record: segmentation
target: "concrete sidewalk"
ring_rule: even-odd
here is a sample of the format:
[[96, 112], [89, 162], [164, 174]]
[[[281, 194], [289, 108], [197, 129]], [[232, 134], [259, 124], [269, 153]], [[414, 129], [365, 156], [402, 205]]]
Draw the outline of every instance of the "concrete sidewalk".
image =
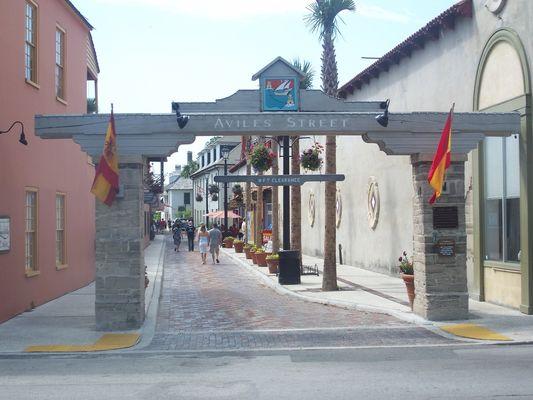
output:
[[[0, 353], [15, 353], [24, 352], [27, 347], [39, 345], [59, 345], [80, 346], [95, 343], [107, 332], [97, 331], [95, 327], [95, 287], [94, 282], [87, 286], [56, 299], [36, 308], [32, 311], [23, 313], [5, 322], [0, 325]], [[143, 327], [137, 331], [130, 331], [121, 333], [141, 333], [141, 344], [147, 340], [143, 337], [153, 335], [151, 329], [156, 320], [149, 320], [149, 316], [153, 316], [157, 307], [157, 301], [162, 271], [162, 260], [165, 237], [158, 234], [155, 239], [145, 250], [145, 263], [150, 282], [145, 292], [146, 321]]]
[[[244, 253], [237, 254], [233, 249], [223, 249], [223, 253], [248, 269], [253, 270], [262, 281], [280, 293], [295, 296], [309, 301], [365, 311], [384, 313], [415, 324], [422, 325], [443, 335], [450, 335], [449, 331], [454, 332], [452, 336], [456, 339], [466, 331], [468, 336], [469, 332], [487, 329], [509, 339], [506, 343], [533, 343], [533, 316], [524, 315], [518, 311], [487, 303], [470, 300], [470, 319], [461, 321], [431, 322], [413, 314], [409, 306], [405, 285], [399, 277], [393, 277], [346, 265], [337, 264], [337, 271], [339, 291], [333, 292], [321, 292], [322, 276], [305, 275], [301, 277], [301, 285], [280, 285], [276, 275], [269, 274], [267, 268], [255, 266], [250, 260], [246, 260]], [[319, 258], [303, 255], [303, 265], [317, 266], [322, 274], [323, 260]], [[478, 340], [461, 337], [464, 341], [476, 341]], [[503, 340], [494, 340], [489, 343], [501, 343]]]

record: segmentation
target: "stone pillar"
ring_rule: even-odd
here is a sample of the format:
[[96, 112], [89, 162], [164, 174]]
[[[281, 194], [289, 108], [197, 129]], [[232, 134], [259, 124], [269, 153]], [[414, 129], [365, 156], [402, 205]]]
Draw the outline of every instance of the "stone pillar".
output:
[[[429, 320], [443, 320], [466, 319], [468, 315], [468, 296], [466, 266], [466, 242], [464, 180], [464, 163], [466, 157], [454, 158], [446, 175], [446, 190], [433, 206], [428, 203], [433, 192], [427, 181], [432, 157], [415, 154], [411, 158], [415, 194], [413, 204], [414, 209], [413, 220], [413, 253], [415, 281], [415, 299], [413, 309], [415, 313]], [[445, 215], [440, 215], [439, 222], [434, 220], [434, 211], [439, 207], [447, 207]], [[453, 218], [453, 207], [456, 207], [457, 218]]]
[[143, 217], [144, 194], [143, 187], [143, 173], [144, 161], [141, 156], [121, 156], [119, 166], [119, 180], [122, 192], [110, 208], [96, 199], [96, 299], [95, 303], [96, 329], [112, 331], [137, 329], [143, 324], [145, 316], [144, 280]]

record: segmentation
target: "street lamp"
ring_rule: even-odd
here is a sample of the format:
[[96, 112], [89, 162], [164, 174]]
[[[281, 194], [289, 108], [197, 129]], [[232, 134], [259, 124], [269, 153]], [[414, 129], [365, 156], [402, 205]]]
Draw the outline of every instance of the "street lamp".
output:
[[20, 121], [14, 121], [11, 126], [5, 131], [0, 130], [0, 134], [7, 133], [17, 124], [20, 124], [21, 128], [21, 134], [20, 132], [19, 142], [22, 144], [27, 146], [28, 144], [27, 139], [26, 141], [24, 130], [24, 126], [22, 122]]
[[[224, 181], [224, 224], [227, 230], [229, 230], [228, 223], [228, 197], [227, 199], [228, 183]], [[229, 146], [221, 146], [220, 151], [221, 149], [221, 154], [224, 160], [224, 176], [227, 176], [228, 172], [227, 165], [227, 160], [228, 160], [231, 149]]]

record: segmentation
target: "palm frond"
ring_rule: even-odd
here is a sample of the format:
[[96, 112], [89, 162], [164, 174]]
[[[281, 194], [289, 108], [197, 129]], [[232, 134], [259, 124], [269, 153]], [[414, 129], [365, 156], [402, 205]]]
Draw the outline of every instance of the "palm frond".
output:
[[310, 62], [306, 60], [301, 61], [299, 58], [295, 58], [292, 62], [293, 66], [303, 72], [304, 76], [300, 83], [300, 89], [310, 89], [312, 86], [315, 73]]
[[344, 22], [341, 18], [337, 18], [339, 13], [343, 11], [355, 11], [355, 4], [353, 0], [317, 0], [307, 6], [308, 13], [303, 19], [311, 31], [311, 32], [319, 34], [319, 39], [322, 40], [326, 36], [334, 37], [341, 32], [338, 27], [339, 21]]

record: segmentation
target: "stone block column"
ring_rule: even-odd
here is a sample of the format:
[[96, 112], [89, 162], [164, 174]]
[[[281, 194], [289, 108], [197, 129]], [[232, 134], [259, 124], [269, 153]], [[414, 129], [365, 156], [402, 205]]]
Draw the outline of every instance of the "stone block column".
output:
[[[464, 184], [464, 162], [467, 156], [454, 158], [446, 175], [446, 190], [433, 206], [428, 203], [433, 191], [427, 180], [433, 157], [416, 154], [411, 157], [415, 193], [413, 203], [414, 210], [413, 221], [413, 255], [415, 282], [415, 299], [413, 309], [416, 314], [433, 321], [465, 319], [468, 315], [468, 297], [466, 263], [466, 238]], [[435, 210], [440, 207], [447, 207], [437, 211], [445, 211], [434, 218]]]
[[142, 156], [120, 156], [119, 167], [119, 182], [123, 191], [110, 208], [96, 199], [96, 297], [95, 308], [97, 329], [111, 331], [137, 329], [144, 323], [145, 314], [143, 228], [144, 230], [143, 211], [144, 196], [143, 191], [143, 171], [144, 161]]

